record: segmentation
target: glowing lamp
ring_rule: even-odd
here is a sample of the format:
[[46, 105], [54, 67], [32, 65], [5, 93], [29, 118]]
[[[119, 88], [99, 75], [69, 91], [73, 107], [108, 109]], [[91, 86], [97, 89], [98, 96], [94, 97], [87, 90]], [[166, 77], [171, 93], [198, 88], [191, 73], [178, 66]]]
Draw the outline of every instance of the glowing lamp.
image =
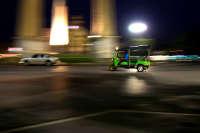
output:
[[134, 23], [130, 24], [128, 28], [131, 33], [139, 34], [144, 32], [147, 31], [148, 28], [146, 24], [145, 23], [137, 22], [138, 23]]

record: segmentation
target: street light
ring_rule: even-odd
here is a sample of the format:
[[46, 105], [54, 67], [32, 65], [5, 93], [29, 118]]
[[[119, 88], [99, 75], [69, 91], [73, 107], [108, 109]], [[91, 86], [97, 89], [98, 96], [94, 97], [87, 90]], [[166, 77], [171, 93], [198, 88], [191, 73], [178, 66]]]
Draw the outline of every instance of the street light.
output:
[[143, 32], [147, 31], [148, 27], [145, 23], [140, 22], [136, 22], [131, 24], [130, 24], [128, 28], [131, 33], [138, 34], [145, 33]]

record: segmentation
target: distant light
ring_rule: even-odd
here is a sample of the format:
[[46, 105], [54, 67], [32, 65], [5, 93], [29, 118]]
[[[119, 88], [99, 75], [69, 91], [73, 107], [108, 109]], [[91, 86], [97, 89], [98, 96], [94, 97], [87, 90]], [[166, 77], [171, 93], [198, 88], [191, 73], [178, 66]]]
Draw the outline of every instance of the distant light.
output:
[[0, 54], [0, 58], [5, 58], [14, 57], [21, 56], [21, 54]]
[[101, 38], [103, 36], [99, 35], [90, 35], [92, 36], [88, 36], [88, 38]]
[[150, 60], [153, 61], [166, 61], [170, 59], [170, 56], [168, 55], [152, 55], [154, 56], [150, 56]]
[[137, 22], [138, 23], [134, 23], [130, 24], [128, 28], [130, 32], [137, 34], [143, 33], [143, 32], [147, 31], [148, 27], [145, 23]]
[[118, 46], [114, 48], [116, 49], [114, 50], [117, 50], [118, 52], [119, 48]]
[[68, 26], [68, 29], [79, 29], [81, 27], [77, 26]]
[[12, 52], [22, 52], [23, 50], [23, 48], [14, 47], [10, 47], [10, 49], [9, 47], [7, 51]]

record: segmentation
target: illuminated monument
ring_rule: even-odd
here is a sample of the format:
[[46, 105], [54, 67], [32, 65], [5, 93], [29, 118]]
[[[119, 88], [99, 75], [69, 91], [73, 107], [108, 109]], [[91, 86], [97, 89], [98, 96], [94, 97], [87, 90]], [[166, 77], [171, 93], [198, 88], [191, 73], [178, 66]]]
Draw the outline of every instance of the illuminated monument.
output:
[[69, 36], [68, 19], [68, 11], [65, 0], [55, 0], [53, 1], [52, 16], [52, 24], [50, 34], [50, 45], [68, 45], [69, 41]]
[[[76, 51], [77, 47], [83, 47], [85, 44], [77, 45], [69, 44], [69, 40], [74, 40], [69, 38], [68, 11], [66, 4], [66, 0], [53, 0], [52, 15], [52, 25], [51, 25], [49, 41], [42, 36], [44, 27], [42, 27], [43, 21], [43, 10], [44, 6], [43, 4], [44, 0], [20, 0], [20, 4], [17, 24], [16, 41], [16, 45], [23, 48], [27, 52], [42, 52], [46, 51], [46, 52], [58, 49], [64, 49], [72, 51]], [[97, 35], [103, 37], [95, 42], [95, 46], [99, 57], [107, 58], [111, 57], [111, 52], [116, 43], [116, 38], [112, 37], [116, 35], [115, 18], [115, 0], [91, 0], [92, 4], [91, 15], [91, 27], [90, 36]], [[77, 32], [73, 31], [72, 30], [71, 34], [79, 34], [78, 29]], [[79, 29], [81, 31], [81, 25]], [[65, 46], [68, 45], [70, 46]]]
[[22, 47], [26, 52], [33, 52], [44, 51], [48, 49], [47, 44], [44, 40], [43, 41], [40, 35], [41, 35], [43, 19], [43, 0], [20, 0], [19, 6], [19, 10], [17, 18], [17, 23], [16, 40], [16, 44], [18, 47]]
[[95, 44], [96, 49], [97, 53], [97, 56], [101, 58], [110, 58], [112, 54], [112, 51], [116, 44], [116, 37], [115, 10], [115, 0], [91, 0], [92, 4], [91, 17], [91, 29], [90, 33], [92, 38], [98, 37], [100, 41], [96, 41]]
[[16, 42], [17, 47], [22, 47], [26, 53], [43, 52], [49, 52], [50, 49], [49, 44], [53, 46], [67, 45], [69, 43], [68, 22], [68, 16], [67, 7], [65, 1], [66, 0], [55, 0], [53, 1], [52, 14], [52, 23], [50, 35], [50, 42], [43, 38], [42, 33], [44, 27], [42, 27], [43, 21], [43, 10], [44, 6], [43, 4], [44, 0], [20, 0], [19, 6], [19, 10], [17, 20]]

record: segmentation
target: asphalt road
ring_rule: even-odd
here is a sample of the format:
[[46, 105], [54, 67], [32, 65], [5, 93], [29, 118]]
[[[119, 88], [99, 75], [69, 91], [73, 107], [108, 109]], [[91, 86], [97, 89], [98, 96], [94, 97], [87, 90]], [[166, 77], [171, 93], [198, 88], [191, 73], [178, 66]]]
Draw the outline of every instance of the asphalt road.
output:
[[132, 69], [120, 69], [114, 72], [108, 71], [106, 66], [56, 66], [52, 67], [38, 66], [0, 66], [0, 132], [41, 133], [80, 133], [84, 132], [89, 133], [134, 133], [151, 133], [191, 132], [200, 132], [200, 64], [186, 63], [161, 63], [153, 65], [149, 71], [144, 73], [138, 73]]

